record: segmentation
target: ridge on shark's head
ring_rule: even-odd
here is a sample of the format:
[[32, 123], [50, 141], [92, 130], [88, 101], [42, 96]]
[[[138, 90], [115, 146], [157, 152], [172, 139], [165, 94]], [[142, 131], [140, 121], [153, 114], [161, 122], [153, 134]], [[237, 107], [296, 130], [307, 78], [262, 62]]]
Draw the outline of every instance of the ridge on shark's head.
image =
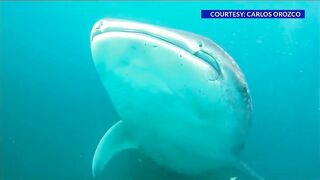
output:
[[[187, 32], [130, 21], [114, 19], [104, 19], [97, 22], [94, 26], [91, 33], [91, 48], [94, 63], [104, 86], [115, 108], [121, 119], [107, 131], [101, 140], [96, 150], [93, 161], [93, 172], [95, 176], [101, 173], [108, 162], [115, 153], [131, 148], [139, 150], [159, 165], [163, 166], [182, 174], [193, 176], [208, 174], [218, 177], [225, 177], [229, 178], [242, 175], [255, 176], [252, 170], [243, 164], [239, 157], [245, 141], [250, 124], [252, 106], [248, 88], [243, 74], [237, 64], [225, 51], [212, 41], [204, 37]], [[222, 168], [227, 173], [221, 173]]]

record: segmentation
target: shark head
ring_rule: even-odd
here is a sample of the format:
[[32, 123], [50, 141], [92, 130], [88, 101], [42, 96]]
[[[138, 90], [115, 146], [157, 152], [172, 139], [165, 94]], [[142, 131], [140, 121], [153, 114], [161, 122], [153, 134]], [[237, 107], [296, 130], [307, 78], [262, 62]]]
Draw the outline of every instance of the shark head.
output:
[[130, 148], [134, 148], [142, 152], [158, 164], [183, 174], [190, 175], [197, 175], [224, 168], [239, 162], [239, 155], [244, 144], [250, 124], [252, 106], [248, 88], [243, 74], [234, 60], [220, 47], [210, 39], [188, 32], [135, 22], [115, 19], [102, 19], [95, 24], [91, 33], [91, 48], [94, 63], [104, 86], [120, 118], [119, 122], [109, 129], [100, 141], [95, 153], [93, 163], [93, 175], [98, 175], [115, 153]]

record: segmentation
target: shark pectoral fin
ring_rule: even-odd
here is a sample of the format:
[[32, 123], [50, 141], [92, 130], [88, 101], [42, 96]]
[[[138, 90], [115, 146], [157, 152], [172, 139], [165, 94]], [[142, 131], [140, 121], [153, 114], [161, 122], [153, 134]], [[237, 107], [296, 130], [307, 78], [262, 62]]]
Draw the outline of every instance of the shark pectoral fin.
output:
[[248, 180], [246, 179], [259, 180], [264, 180], [264, 178], [257, 173], [252, 169], [245, 163], [243, 161], [239, 161], [239, 163], [235, 165], [235, 167], [234, 168], [237, 175], [234, 177], [238, 177], [237, 180], [245, 179]]
[[262, 180], [264, 179], [253, 170], [247, 166], [244, 162], [240, 161], [239, 162], [231, 166], [225, 167], [210, 173], [209, 176], [210, 178], [222, 180]]
[[100, 141], [96, 149], [93, 159], [92, 168], [94, 178], [103, 172], [105, 166], [112, 157], [115, 154], [123, 150], [137, 148], [137, 145], [131, 141], [130, 141], [124, 128], [124, 125], [122, 120], [120, 120], [120, 121], [113, 125], [104, 135]]

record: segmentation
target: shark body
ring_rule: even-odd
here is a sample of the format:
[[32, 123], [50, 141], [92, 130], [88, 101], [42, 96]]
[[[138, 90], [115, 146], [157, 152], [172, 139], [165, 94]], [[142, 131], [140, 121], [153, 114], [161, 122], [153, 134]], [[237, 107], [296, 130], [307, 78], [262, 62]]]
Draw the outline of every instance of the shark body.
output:
[[94, 155], [92, 168], [94, 176], [99, 175], [113, 155], [123, 150], [133, 148], [143, 152], [147, 156], [160, 165], [185, 175], [196, 176], [220, 171], [226, 169], [237, 169], [236, 171], [232, 170], [222, 176], [229, 178], [237, 176], [240, 171], [250, 175], [254, 174], [250, 169], [243, 165], [239, 157], [245, 141], [250, 124], [252, 107], [248, 87], [243, 74], [234, 60], [221, 48], [211, 40], [192, 33], [141, 23], [116, 19], [102, 19], [95, 24], [91, 33], [91, 47], [94, 63], [104, 86], [117, 112], [121, 119], [107, 131], [101, 140]]

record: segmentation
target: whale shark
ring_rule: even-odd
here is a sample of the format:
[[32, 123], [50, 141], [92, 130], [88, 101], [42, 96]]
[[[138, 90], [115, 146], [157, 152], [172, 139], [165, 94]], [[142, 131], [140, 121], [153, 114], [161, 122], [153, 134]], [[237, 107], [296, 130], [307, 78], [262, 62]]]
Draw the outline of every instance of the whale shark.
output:
[[244, 75], [239, 67], [227, 52], [210, 39], [189, 32], [132, 21], [106, 18], [96, 22], [91, 31], [91, 49], [94, 64], [104, 87], [114, 107], [120, 118], [118, 122], [108, 129], [100, 141], [94, 154], [92, 166], [93, 177], [99, 176], [112, 157], [119, 152], [130, 149], [135, 149], [141, 152], [158, 164], [181, 174], [192, 177], [203, 176], [231, 179], [240, 177], [261, 179], [260, 177], [240, 159], [240, 154], [243, 149], [251, 122], [252, 105], [248, 87]]

